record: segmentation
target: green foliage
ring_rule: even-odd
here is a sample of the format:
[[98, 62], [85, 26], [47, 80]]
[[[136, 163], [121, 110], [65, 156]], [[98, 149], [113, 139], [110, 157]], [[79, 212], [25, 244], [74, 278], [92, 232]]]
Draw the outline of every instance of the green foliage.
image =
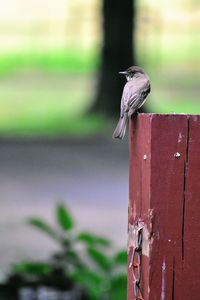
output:
[[67, 263], [77, 267], [82, 267], [84, 265], [81, 260], [79, 255], [73, 250], [69, 250], [67, 251], [66, 251], [64, 255], [67, 262]]
[[126, 291], [127, 279], [127, 275], [125, 274], [115, 275], [111, 280], [111, 288], [110, 299], [108, 300], [117, 300], [126, 299]]
[[112, 265], [111, 266], [111, 262], [110, 260], [106, 255], [94, 248], [91, 248], [91, 247], [87, 249], [88, 254], [91, 259], [96, 263], [96, 265], [105, 271], [109, 271], [110, 270]]
[[117, 264], [122, 265], [126, 265], [127, 263], [127, 251], [122, 250], [122, 251], [117, 252], [114, 257], [114, 262]]
[[[30, 218], [28, 223], [36, 229], [49, 236], [55, 240], [59, 244], [60, 250], [52, 256], [48, 263], [44, 262], [22, 262], [14, 265], [13, 270], [14, 273], [19, 274], [25, 277], [33, 276], [41, 278], [45, 278], [49, 273], [54, 274], [54, 271], [59, 269], [64, 276], [66, 276], [76, 284], [81, 285], [87, 293], [89, 300], [100, 300], [104, 299], [113, 300], [120, 300], [125, 298], [126, 290], [126, 274], [127, 256], [126, 251], [120, 251], [109, 256], [107, 250], [111, 250], [111, 242], [106, 238], [87, 232], [80, 232], [78, 235], [74, 227], [74, 222], [70, 214], [67, 209], [62, 203], [56, 206], [55, 214], [57, 222], [56, 228], [53, 228], [42, 219], [40, 218]], [[79, 247], [81, 243], [81, 251], [77, 250]]]
[[90, 270], [89, 268], [82, 268], [72, 274], [72, 277], [74, 281], [84, 286], [88, 292], [89, 298], [93, 300], [96, 300], [101, 299], [101, 296], [104, 291], [103, 288], [104, 279], [95, 272]]
[[44, 276], [49, 274], [51, 270], [51, 266], [50, 265], [46, 263], [28, 262], [21, 262], [23, 263], [14, 264], [13, 268], [13, 272], [17, 273], [18, 274], [27, 275], [31, 275]]
[[90, 247], [97, 246], [104, 246], [109, 247], [111, 244], [109, 240], [105, 238], [97, 236], [93, 234], [91, 234], [87, 232], [83, 232], [81, 233], [77, 236], [77, 240], [84, 242], [87, 246], [92, 246]]
[[46, 222], [39, 218], [30, 218], [28, 221], [28, 223], [37, 229], [38, 229], [43, 232], [54, 238], [58, 237], [57, 236], [56, 232], [51, 227], [51, 226], [46, 223]]
[[73, 221], [69, 213], [65, 208], [64, 205], [60, 204], [57, 207], [57, 220], [62, 230], [63, 229], [65, 231], [71, 230], [73, 227], [74, 226]]

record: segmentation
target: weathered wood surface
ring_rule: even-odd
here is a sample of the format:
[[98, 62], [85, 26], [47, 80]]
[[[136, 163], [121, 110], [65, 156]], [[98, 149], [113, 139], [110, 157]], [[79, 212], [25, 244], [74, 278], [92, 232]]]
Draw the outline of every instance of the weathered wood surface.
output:
[[[167, 300], [200, 299], [200, 116], [184, 115], [170, 115], [140, 114], [132, 119], [130, 123], [130, 171], [129, 226], [139, 220], [144, 221], [146, 236], [143, 241], [142, 262], [141, 260], [142, 272], [141, 288], [143, 300]], [[131, 270], [129, 268], [128, 277], [128, 300], [134, 300], [133, 286]], [[133, 247], [129, 246], [129, 262]]]

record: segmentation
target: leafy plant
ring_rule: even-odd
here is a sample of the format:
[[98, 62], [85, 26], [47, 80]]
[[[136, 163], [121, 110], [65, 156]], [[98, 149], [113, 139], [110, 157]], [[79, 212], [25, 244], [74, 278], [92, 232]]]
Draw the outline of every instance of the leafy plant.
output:
[[112, 252], [112, 244], [108, 239], [85, 231], [77, 233], [75, 229], [74, 221], [66, 207], [62, 204], [58, 204], [56, 207], [56, 215], [57, 225], [55, 229], [43, 219], [35, 217], [28, 220], [28, 224], [55, 240], [60, 245], [60, 250], [52, 256], [48, 262], [22, 262], [14, 265], [13, 270], [14, 274], [19, 274], [25, 277], [33, 276], [34, 277], [44, 278], [58, 270], [73, 282], [84, 288], [90, 300], [120, 300], [126, 297], [126, 272], [127, 256], [126, 251], [120, 251], [111, 255], [107, 253]]

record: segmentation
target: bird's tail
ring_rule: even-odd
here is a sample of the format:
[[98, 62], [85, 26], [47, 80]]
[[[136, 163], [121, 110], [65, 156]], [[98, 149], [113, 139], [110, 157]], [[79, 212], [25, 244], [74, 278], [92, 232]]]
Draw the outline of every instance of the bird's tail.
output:
[[112, 139], [123, 139], [124, 135], [125, 135], [126, 129], [128, 118], [128, 116], [126, 115], [122, 116], [124, 117], [120, 117], [120, 118], [114, 132], [112, 137], [114, 138]]

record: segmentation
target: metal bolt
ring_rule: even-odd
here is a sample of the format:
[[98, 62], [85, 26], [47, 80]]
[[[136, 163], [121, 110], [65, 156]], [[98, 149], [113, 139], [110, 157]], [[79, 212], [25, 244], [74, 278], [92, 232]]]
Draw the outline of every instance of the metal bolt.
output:
[[145, 154], [143, 157], [144, 161], [145, 160], [147, 159], [147, 155]]

